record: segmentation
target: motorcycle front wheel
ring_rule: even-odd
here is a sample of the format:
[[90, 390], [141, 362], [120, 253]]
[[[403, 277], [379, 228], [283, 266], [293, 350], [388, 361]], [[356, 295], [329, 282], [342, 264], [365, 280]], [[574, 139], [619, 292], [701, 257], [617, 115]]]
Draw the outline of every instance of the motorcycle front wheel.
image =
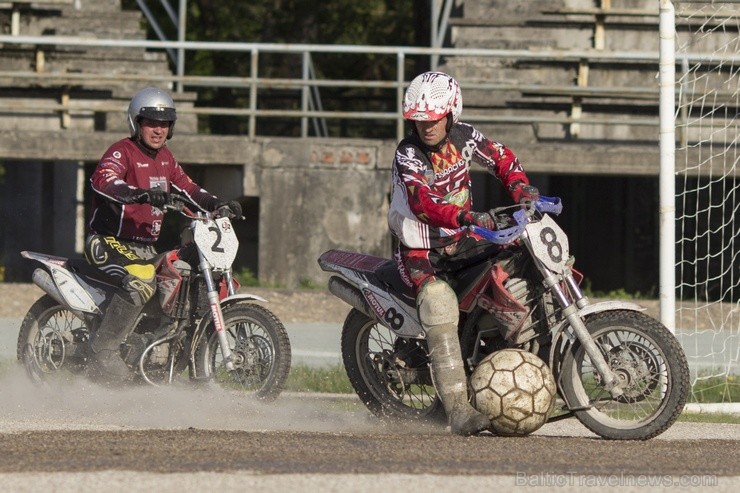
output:
[[63, 379], [82, 373], [85, 367], [87, 343], [90, 332], [85, 323], [48, 295], [44, 295], [32, 305], [22, 322], [17, 343], [17, 358], [33, 382], [42, 383], [58, 379]]
[[684, 408], [690, 388], [690, 376], [686, 357], [677, 340], [666, 327], [647, 315], [635, 311], [618, 310], [595, 314], [585, 321], [588, 330], [619, 382], [625, 394], [615, 399], [603, 387], [601, 379], [583, 346], [576, 341], [563, 356], [559, 385], [564, 398], [579, 420], [591, 431], [604, 438], [618, 440], [646, 440], [661, 434], [673, 424]]
[[287, 333], [283, 325], [274, 314], [262, 306], [249, 302], [238, 302], [223, 308], [224, 329], [233, 358], [235, 369], [230, 371], [225, 367], [217, 333], [212, 321], [206, 328], [203, 338], [197, 346], [195, 353], [195, 365], [196, 373], [199, 377], [213, 380], [223, 388], [248, 393], [266, 401], [274, 400], [283, 390], [289, 374], [291, 363], [291, 348]]
[[445, 418], [445, 413], [433, 385], [429, 368], [426, 345], [420, 340], [400, 338], [389, 329], [354, 308], [348, 315], [344, 323], [341, 341], [342, 356], [346, 372], [354, 389], [362, 401], [373, 414], [382, 419], [391, 419], [442, 422]]

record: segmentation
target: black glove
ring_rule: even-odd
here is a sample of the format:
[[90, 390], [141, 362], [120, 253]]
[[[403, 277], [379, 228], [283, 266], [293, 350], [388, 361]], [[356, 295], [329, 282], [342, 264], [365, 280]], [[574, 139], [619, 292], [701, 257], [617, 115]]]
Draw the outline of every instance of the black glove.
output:
[[147, 190], [141, 189], [137, 189], [134, 195], [134, 202], [141, 204], [148, 203], [154, 207], [161, 208], [166, 204], [171, 202], [170, 194], [158, 187]]
[[516, 203], [531, 202], [539, 198], [539, 192], [537, 188], [520, 181], [514, 181], [508, 188], [513, 199]]
[[220, 215], [224, 216], [228, 215], [229, 217], [242, 218], [242, 210], [241, 206], [239, 202], [235, 200], [230, 201], [221, 201], [217, 203], [214, 210], [222, 210]]
[[458, 221], [461, 226], [475, 225], [490, 230], [496, 229], [496, 225], [493, 216], [487, 212], [474, 212], [463, 210], [458, 214]]

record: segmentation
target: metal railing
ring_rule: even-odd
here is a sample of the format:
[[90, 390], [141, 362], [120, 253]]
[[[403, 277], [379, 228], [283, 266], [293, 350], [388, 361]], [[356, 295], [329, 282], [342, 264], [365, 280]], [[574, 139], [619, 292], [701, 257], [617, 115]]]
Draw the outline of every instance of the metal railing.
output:
[[[250, 74], [245, 77], [162, 74], [106, 74], [18, 71], [0, 71], [0, 80], [27, 80], [29, 84], [55, 86], [76, 85], [85, 87], [110, 86], [125, 81], [137, 81], [169, 85], [173, 90], [182, 91], [210, 87], [243, 88], [248, 95], [248, 105], [240, 108], [196, 107], [183, 108], [181, 112], [199, 115], [226, 115], [247, 117], [248, 121], [248, 137], [256, 137], [257, 118], [300, 118], [302, 138], [309, 135], [309, 125], [312, 120], [316, 129], [316, 119], [363, 120], [395, 121], [396, 137], [401, 138], [405, 133], [404, 122], [400, 109], [404, 92], [409, 80], [415, 75], [407, 73], [407, 61], [417, 57], [439, 57], [445, 60], [461, 57], [503, 59], [521, 62], [535, 61], [579, 64], [584, 60], [592, 62], [640, 62], [658, 65], [659, 52], [548, 49], [538, 50], [469, 49], [348, 45], [283, 44], [132, 40], [97, 39], [72, 37], [0, 35], [0, 46], [24, 47], [35, 52], [63, 47], [114, 48], [135, 48], [156, 51], [172, 49], [186, 51], [223, 51], [248, 54], [250, 62]], [[333, 80], [316, 78], [312, 64], [313, 57], [322, 54], [386, 55], [395, 59], [396, 77], [391, 80]], [[395, 111], [351, 111], [322, 109], [316, 94], [320, 88], [354, 88], [390, 90], [395, 94]], [[464, 119], [471, 122], [524, 124], [543, 123], [569, 124], [573, 123], [607, 125], [618, 124], [658, 126], [658, 119], [633, 116], [628, 119], [598, 118], [517, 114], [478, 115], [467, 112]], [[572, 93], [562, 86], [505, 84], [460, 79], [465, 90], [536, 92], [553, 92], [574, 97], [583, 96], [586, 89], [574, 85]], [[275, 53], [297, 57], [301, 66], [301, 78], [272, 78], [259, 76], [258, 63], [261, 56]], [[260, 89], [292, 89], [300, 92], [300, 109], [266, 109], [259, 104]], [[653, 88], [628, 87], [594, 88], [593, 97], [644, 98], [657, 87]], [[44, 107], [54, 111], [85, 111], [66, 98], [60, 104]], [[97, 111], [118, 111], [119, 107], [101, 107]], [[729, 61], [740, 62], [740, 54]]]

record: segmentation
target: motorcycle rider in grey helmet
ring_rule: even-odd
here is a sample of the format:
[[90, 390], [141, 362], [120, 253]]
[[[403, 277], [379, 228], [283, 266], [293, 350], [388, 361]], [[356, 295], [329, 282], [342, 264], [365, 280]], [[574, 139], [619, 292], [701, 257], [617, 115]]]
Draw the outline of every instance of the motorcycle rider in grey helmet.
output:
[[185, 173], [166, 144], [173, 136], [177, 115], [174, 101], [168, 93], [157, 87], [146, 87], [133, 96], [128, 107], [127, 118], [130, 136], [111, 145], [101, 158], [90, 179], [93, 195], [84, 254], [89, 263], [119, 280], [121, 289], [113, 294], [105, 310], [100, 324], [91, 337], [89, 371], [90, 377], [106, 384], [131, 380], [132, 372], [121, 357], [121, 346], [133, 330], [146, 302], [154, 295], [156, 288], [155, 267], [150, 260], [157, 254], [154, 245], [160, 234], [164, 215], [163, 206], [170, 201], [170, 192], [176, 192], [202, 211], [211, 211], [226, 207], [235, 217], [242, 217], [241, 205], [236, 201], [223, 201], [199, 186]]

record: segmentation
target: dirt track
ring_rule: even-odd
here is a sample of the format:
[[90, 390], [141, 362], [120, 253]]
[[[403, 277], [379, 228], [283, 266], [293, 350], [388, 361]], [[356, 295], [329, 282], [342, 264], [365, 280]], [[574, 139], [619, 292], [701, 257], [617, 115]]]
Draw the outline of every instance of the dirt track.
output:
[[[83, 481], [88, 492], [109, 484], [111, 473], [121, 485], [112, 491], [142, 491], [154, 487], [162, 491], [226, 486], [238, 476], [241, 490], [249, 483], [266, 491], [284, 491], [295, 486], [302, 491], [378, 491], [374, 480], [409, 474], [431, 487], [474, 486], [488, 477], [486, 486], [497, 484], [509, 490], [519, 482], [566, 481], [574, 487], [591, 477], [617, 477], [629, 482], [641, 477], [678, 478], [720, 486], [712, 491], [736, 491], [740, 483], [740, 425], [678, 423], [662, 435], [648, 442], [616, 442], [599, 439], [573, 419], [549, 424], [527, 438], [504, 438], [488, 434], [466, 438], [453, 436], [440, 428], [381, 423], [369, 414], [356, 398], [332, 398], [287, 393], [271, 404], [247, 400], [217, 389], [153, 388], [104, 389], [80, 381], [43, 389], [29, 387], [23, 374], [11, 370], [0, 385], [0, 482], [14, 486], [8, 491], [42, 491], [41, 485], [51, 482], [56, 491], [78, 491]], [[134, 486], [124, 478], [141, 478], [144, 472], [147, 480]]]
[[[355, 398], [332, 400], [311, 395], [284, 395], [272, 404], [244, 401], [218, 390], [135, 388], [112, 391], [81, 381], [45, 389], [32, 388], [20, 371], [12, 370], [0, 380], [0, 482], [6, 491], [152, 491], [188, 491], [219, 488], [258, 489], [265, 491], [375, 491], [386, 488], [441, 488], [454, 491], [503, 488], [506, 492], [522, 485], [530, 491], [552, 491], [552, 486], [568, 486], [570, 490], [594, 491], [592, 482], [607, 479], [622, 491], [643, 490], [644, 481], [653, 481], [650, 491], [669, 489], [679, 484], [713, 486], [711, 491], [738, 491], [740, 487], [740, 425], [678, 423], [664, 434], [648, 442], [612, 442], [599, 439], [574, 420], [550, 424], [528, 438], [506, 438], [489, 435], [467, 438], [452, 436], [442, 429], [378, 423]], [[320, 291], [252, 290], [270, 300], [270, 307], [283, 321], [342, 321], [349, 307]], [[23, 290], [0, 284], [1, 316], [20, 317], [40, 293], [31, 286]]]

